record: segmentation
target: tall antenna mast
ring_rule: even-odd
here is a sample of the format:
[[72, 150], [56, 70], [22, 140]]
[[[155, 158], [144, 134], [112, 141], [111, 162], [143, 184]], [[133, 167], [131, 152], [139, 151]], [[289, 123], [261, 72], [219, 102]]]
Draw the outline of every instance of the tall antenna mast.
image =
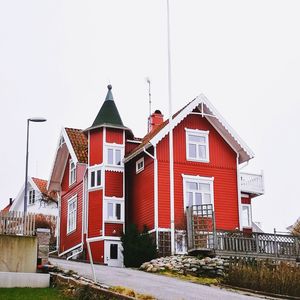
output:
[[148, 95], [149, 107], [149, 111], [148, 126], [148, 132], [150, 131], [151, 115], [151, 103], [152, 105], [151, 96], [151, 82], [149, 77], [147, 77], [146, 80], [148, 84]]

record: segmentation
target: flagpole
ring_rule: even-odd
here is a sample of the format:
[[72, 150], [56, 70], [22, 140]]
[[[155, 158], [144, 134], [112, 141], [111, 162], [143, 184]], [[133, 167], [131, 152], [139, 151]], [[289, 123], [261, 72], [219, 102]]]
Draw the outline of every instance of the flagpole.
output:
[[170, 24], [170, 9], [169, 0], [165, 0], [167, 1], [167, 30], [168, 52], [168, 85], [169, 107], [169, 153], [170, 187], [170, 216], [171, 238], [171, 255], [175, 254], [175, 233], [174, 212], [174, 168], [173, 145], [173, 131], [172, 124], [173, 126], [172, 103], [172, 89], [171, 66], [171, 47]]

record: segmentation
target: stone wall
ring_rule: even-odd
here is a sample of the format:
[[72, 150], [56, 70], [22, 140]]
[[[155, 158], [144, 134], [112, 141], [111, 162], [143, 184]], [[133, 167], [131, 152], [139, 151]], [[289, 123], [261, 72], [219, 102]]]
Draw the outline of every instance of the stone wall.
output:
[[49, 257], [49, 251], [50, 233], [50, 229], [39, 228], [36, 230], [36, 234], [38, 241], [38, 258], [40, 259], [39, 264], [44, 265], [48, 263]]
[[0, 272], [22, 272], [27, 273], [32, 272], [32, 273], [36, 272], [37, 254], [37, 238], [34, 236], [30, 237], [30, 236], [4, 235], [0, 235]]

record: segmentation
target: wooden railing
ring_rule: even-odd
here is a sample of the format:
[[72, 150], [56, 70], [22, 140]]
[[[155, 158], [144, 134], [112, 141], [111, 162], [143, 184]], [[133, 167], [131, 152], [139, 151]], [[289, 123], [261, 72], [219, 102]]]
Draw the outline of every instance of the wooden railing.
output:
[[256, 194], [260, 195], [264, 194], [264, 179], [263, 174], [257, 174], [245, 173], [241, 172], [240, 174], [241, 182], [241, 191], [243, 192]]
[[35, 214], [31, 213], [25, 213], [16, 211], [12, 211], [10, 212], [0, 212], [0, 234], [3, 235], [18, 235], [31, 236], [35, 235]]

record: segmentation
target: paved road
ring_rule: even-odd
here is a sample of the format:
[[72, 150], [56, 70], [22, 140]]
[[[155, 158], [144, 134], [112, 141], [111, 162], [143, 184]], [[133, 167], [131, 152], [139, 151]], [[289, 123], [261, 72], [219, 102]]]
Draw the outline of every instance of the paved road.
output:
[[[137, 292], [154, 296], [158, 299], [167, 300], [189, 300], [212, 299], [233, 300], [242, 299], [249, 300], [262, 299], [242, 294], [229, 291], [215, 287], [211, 287], [184, 281], [177, 279], [155, 274], [152, 274], [136, 270], [124, 268], [116, 268], [105, 266], [95, 265], [95, 269], [97, 280], [100, 283], [111, 286], [123, 286], [133, 289]], [[90, 264], [51, 258], [50, 261], [52, 264], [56, 265], [65, 270], [73, 270], [82, 276], [92, 279], [92, 274]]]

